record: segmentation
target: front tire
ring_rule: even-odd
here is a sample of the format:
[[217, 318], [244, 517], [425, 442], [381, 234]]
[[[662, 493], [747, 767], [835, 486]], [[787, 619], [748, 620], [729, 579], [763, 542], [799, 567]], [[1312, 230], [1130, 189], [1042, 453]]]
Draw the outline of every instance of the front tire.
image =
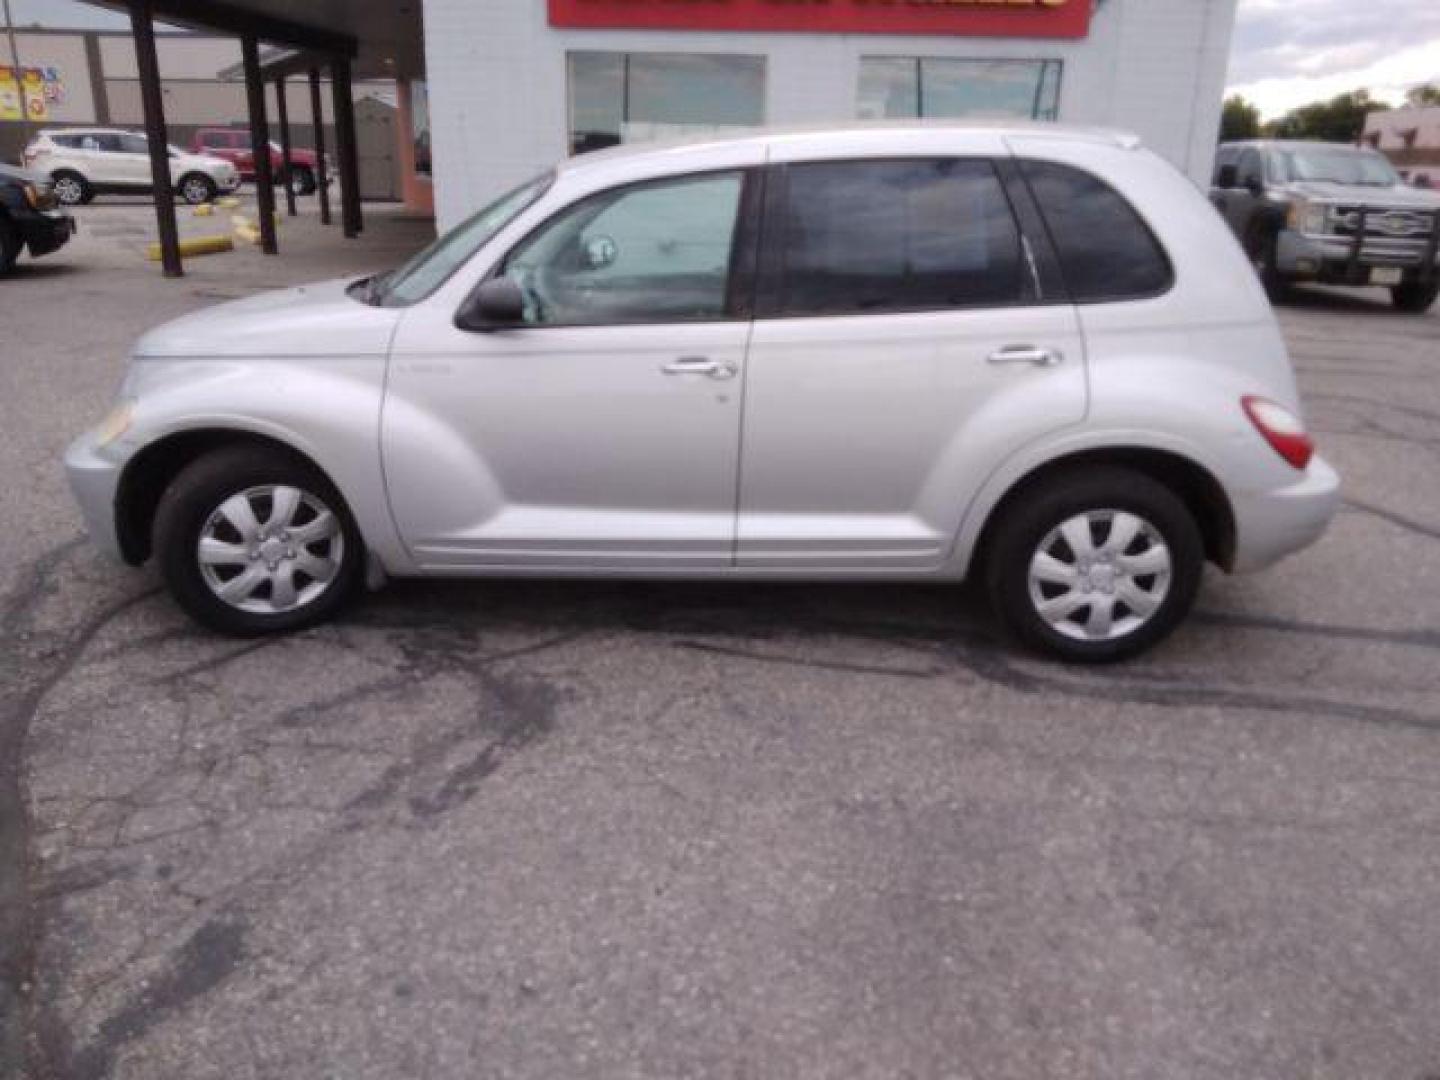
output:
[[154, 522], [155, 549], [160, 572], [175, 601], [197, 622], [227, 635], [249, 637], [293, 631], [328, 620], [355, 593], [362, 578], [364, 545], [340, 494], [318, 470], [282, 450], [252, 445], [220, 449], [200, 458], [182, 470], [162, 495]]
[[208, 202], [215, 198], [218, 191], [217, 184], [209, 177], [200, 173], [190, 173], [182, 177], [177, 188], [181, 196], [189, 205], [197, 205]]
[[1139, 471], [1113, 466], [1067, 469], [1037, 482], [1004, 507], [988, 544], [987, 580], [992, 603], [1005, 625], [1027, 646], [1069, 662], [1111, 663], [1138, 655], [1170, 634], [1192, 607], [1203, 571], [1204, 549], [1198, 526], [1183, 501], [1164, 485]]
[[1440, 295], [1440, 280], [1429, 283], [1410, 282], [1392, 288], [1392, 303], [1397, 310], [1408, 313], [1421, 314], [1428, 312]]
[[1279, 270], [1278, 259], [1279, 233], [1272, 227], [1258, 225], [1251, 229], [1246, 243], [1246, 247], [1261, 283], [1272, 303], [1283, 303], [1292, 296], [1292, 284]]
[[72, 170], [62, 169], [52, 175], [52, 190], [58, 201], [66, 206], [74, 206], [89, 203], [94, 197], [93, 188], [81, 174]]
[[21, 238], [18, 230], [8, 217], [0, 216], [0, 275], [9, 273], [13, 268], [18, 258], [22, 244]]

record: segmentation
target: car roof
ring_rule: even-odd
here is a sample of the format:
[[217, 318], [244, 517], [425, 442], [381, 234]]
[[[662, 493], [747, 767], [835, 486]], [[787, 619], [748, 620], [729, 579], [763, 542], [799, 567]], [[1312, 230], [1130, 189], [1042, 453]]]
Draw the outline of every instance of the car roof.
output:
[[128, 134], [144, 136], [145, 132], [130, 129], [111, 127], [87, 126], [76, 126], [78, 127], [54, 128], [43, 129], [38, 133], [46, 136], [61, 135], [108, 134]]
[[667, 158], [721, 148], [774, 148], [813, 141], [818, 135], [834, 141], [837, 151], [844, 151], [850, 139], [872, 145], [877, 136], [885, 133], [912, 137], [926, 133], [941, 134], [985, 133], [1002, 137], [1007, 135], [1090, 143], [1128, 149], [1140, 147], [1139, 136], [1123, 130], [1040, 121], [932, 120], [884, 120], [760, 128], [736, 136], [693, 136], [616, 146], [572, 157], [556, 166], [559, 172], [576, 172], [627, 162], [638, 162], [648, 158]]
[[1345, 143], [1340, 143], [1316, 140], [1253, 139], [1251, 140], [1239, 140], [1222, 143], [1222, 148], [1248, 148], [1263, 149], [1268, 148], [1342, 150], [1373, 152], [1372, 148]]

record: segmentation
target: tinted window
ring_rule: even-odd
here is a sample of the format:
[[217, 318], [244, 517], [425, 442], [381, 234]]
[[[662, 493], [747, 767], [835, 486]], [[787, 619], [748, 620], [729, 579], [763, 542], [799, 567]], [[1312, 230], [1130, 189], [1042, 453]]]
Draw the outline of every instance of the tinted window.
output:
[[1080, 303], [1148, 297], [1167, 290], [1173, 279], [1170, 262], [1149, 228], [1126, 199], [1094, 175], [1057, 163], [1024, 161], [1022, 168], [1043, 214], [1060, 259], [1066, 284], [1073, 300]]
[[946, 160], [832, 162], [789, 166], [780, 238], [782, 270], [778, 312], [787, 316], [928, 310], [1012, 303], [1023, 298], [1025, 288], [1018, 228], [999, 181], [990, 162]]
[[1214, 181], [1215, 186], [1220, 186], [1221, 172], [1226, 166], [1234, 166], [1237, 162], [1239, 154], [1234, 148], [1221, 147], [1217, 153]]
[[725, 317], [730, 262], [743, 185], [742, 172], [724, 172], [624, 187], [587, 198], [559, 213], [513, 251], [506, 261], [505, 274], [520, 285], [527, 298], [526, 321], [533, 324], [580, 325], [708, 320]]
[[120, 148], [123, 152], [133, 154], [148, 154], [148, 144], [145, 138], [137, 135], [127, 133], [120, 137]]
[[1239, 161], [1238, 182], [1241, 187], [1248, 187], [1254, 184], [1264, 184], [1262, 158], [1257, 150], [1247, 150], [1242, 153]]

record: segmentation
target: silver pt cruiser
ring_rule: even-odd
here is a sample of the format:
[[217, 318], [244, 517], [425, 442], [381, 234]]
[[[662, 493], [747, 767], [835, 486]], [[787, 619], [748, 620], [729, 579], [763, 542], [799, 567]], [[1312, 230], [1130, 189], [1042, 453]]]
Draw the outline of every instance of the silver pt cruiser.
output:
[[328, 618], [363, 585], [394, 576], [560, 575], [953, 581], [981, 575], [1005, 624], [1024, 642], [1067, 659], [1098, 662], [1137, 654], [1173, 629], [1193, 603], [1207, 559], [1232, 572], [1259, 569], [1317, 539], [1337, 509], [1338, 481], [1307, 438], [1285, 345], [1250, 264], [1202, 193], [1126, 135], [1050, 126], [906, 125], [758, 135], [679, 147], [621, 149], [573, 159], [499, 198], [392, 273], [272, 292], [189, 315], [142, 336], [114, 411], [70, 447], [65, 464], [91, 533], [102, 547], [134, 565], [153, 557], [176, 600], [198, 621], [223, 632], [248, 635], [293, 630]]

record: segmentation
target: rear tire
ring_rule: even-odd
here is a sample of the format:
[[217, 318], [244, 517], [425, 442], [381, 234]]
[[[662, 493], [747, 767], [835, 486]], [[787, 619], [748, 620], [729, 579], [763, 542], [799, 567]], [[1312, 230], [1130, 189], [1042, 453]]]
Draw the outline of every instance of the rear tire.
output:
[[8, 217], [0, 216], [0, 275], [6, 274], [12, 270], [19, 255], [22, 245], [22, 241], [18, 230]]
[[1416, 314], [1426, 314], [1440, 296], [1440, 279], [1427, 284], [1412, 282], [1393, 287], [1391, 291], [1393, 305], [1399, 311]]
[[178, 185], [178, 190], [182, 198], [190, 205], [197, 205], [208, 202], [214, 199], [218, 190], [217, 186], [211, 178], [201, 173], [189, 173], [180, 178]]
[[67, 169], [61, 169], [52, 174], [52, 189], [59, 202], [67, 206], [74, 206], [89, 203], [94, 197], [93, 187], [89, 183], [80, 173]]
[[307, 196], [315, 192], [317, 188], [316, 178], [312, 170], [306, 166], [297, 166], [292, 169], [292, 179], [295, 191], [302, 196]]
[[1068, 469], [1045, 477], [1006, 503], [988, 541], [986, 572], [988, 589], [994, 609], [1012, 633], [1031, 648], [1069, 662], [1096, 663], [1120, 661], [1140, 654], [1170, 634], [1193, 606], [1204, 566], [1203, 542], [1197, 524], [1182, 500], [1163, 484], [1140, 472], [1115, 465]]
[[320, 471], [281, 449], [252, 445], [219, 449], [198, 459], [183, 469], [162, 495], [154, 521], [154, 546], [160, 573], [177, 604], [201, 624], [226, 635], [250, 637], [294, 631], [330, 619], [356, 591], [363, 577], [364, 549], [360, 535], [338, 491]]

